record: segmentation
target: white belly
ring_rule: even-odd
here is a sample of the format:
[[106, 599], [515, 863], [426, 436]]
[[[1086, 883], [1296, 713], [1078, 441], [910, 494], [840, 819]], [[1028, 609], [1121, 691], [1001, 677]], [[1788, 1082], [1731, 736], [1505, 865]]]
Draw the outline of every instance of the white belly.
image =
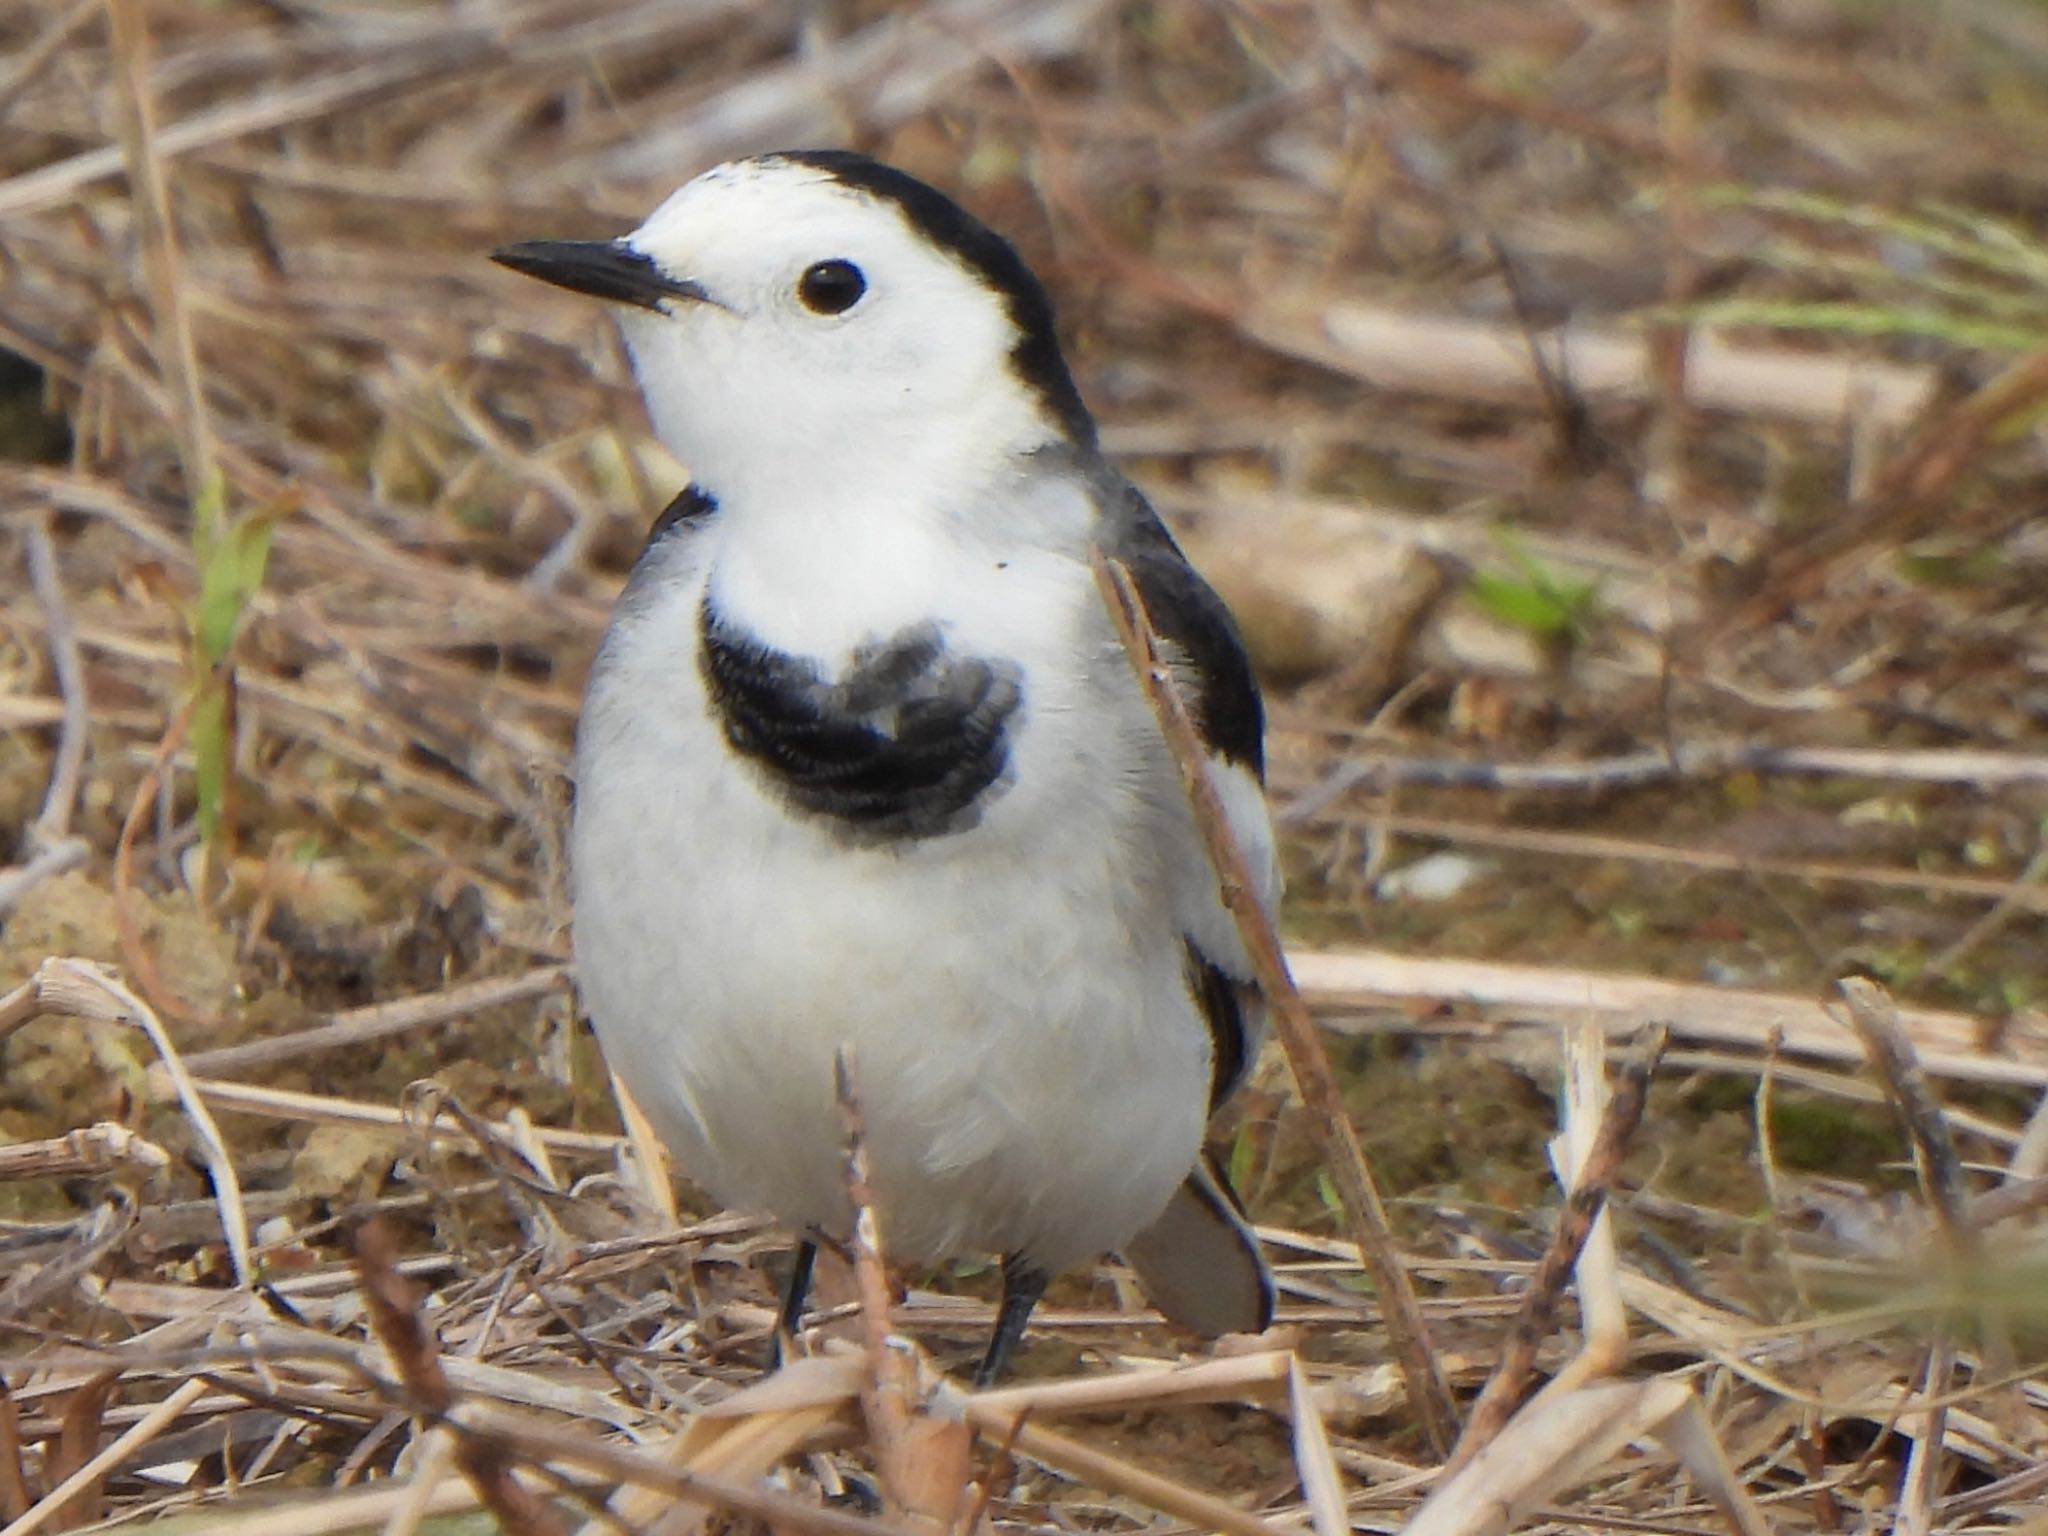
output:
[[[847, 1231], [832, 1060], [841, 1043], [853, 1046], [878, 1204], [891, 1254], [918, 1261], [958, 1254], [1014, 1254], [1054, 1271], [1121, 1244], [1157, 1215], [1194, 1160], [1204, 1119], [1211, 1045], [1185, 986], [1181, 937], [1162, 891], [1186, 814], [1133, 688], [1027, 684], [1013, 743], [1016, 780], [969, 830], [895, 846], [852, 847], [815, 821], [798, 820], [726, 749], [682, 651], [680, 596], [645, 614], [587, 701], [572, 849], [578, 981], [608, 1057], [690, 1174], [725, 1204], [767, 1210], [793, 1228]], [[1074, 708], [1107, 710], [1098, 730], [1047, 723]]]

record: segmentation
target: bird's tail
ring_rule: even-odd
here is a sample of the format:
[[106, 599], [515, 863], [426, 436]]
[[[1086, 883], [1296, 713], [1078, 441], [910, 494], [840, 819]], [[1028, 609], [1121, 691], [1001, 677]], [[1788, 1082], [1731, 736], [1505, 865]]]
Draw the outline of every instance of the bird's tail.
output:
[[1234, 1200], [1225, 1177], [1204, 1158], [1198, 1162], [1157, 1220], [1124, 1246], [1124, 1254], [1150, 1300], [1171, 1322], [1209, 1337], [1232, 1332], [1259, 1332], [1271, 1324], [1275, 1287], [1253, 1230]]

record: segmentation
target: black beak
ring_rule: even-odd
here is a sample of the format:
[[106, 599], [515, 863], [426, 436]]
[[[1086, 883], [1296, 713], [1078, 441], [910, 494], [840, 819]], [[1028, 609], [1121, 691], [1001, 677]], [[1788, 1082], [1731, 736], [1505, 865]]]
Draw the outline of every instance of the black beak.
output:
[[504, 266], [566, 289], [614, 302], [659, 311], [663, 300], [710, 301], [701, 285], [666, 275], [652, 259], [619, 241], [541, 241], [518, 242], [493, 251], [491, 259]]

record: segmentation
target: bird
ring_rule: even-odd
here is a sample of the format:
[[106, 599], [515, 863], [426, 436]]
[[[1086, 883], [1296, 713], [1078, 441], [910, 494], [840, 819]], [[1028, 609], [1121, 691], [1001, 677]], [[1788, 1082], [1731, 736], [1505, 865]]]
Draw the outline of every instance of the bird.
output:
[[1275, 1288], [1252, 1230], [1203, 1141], [1212, 1114], [1249, 1073], [1265, 1031], [1265, 1007], [1175, 766], [1097, 591], [1094, 551], [1124, 564], [1195, 716], [1224, 813], [1269, 914], [1281, 891], [1263, 779], [1264, 703], [1234, 620], [1137, 488], [1109, 460], [1063, 354], [1048, 293], [1011, 244], [926, 181], [852, 150], [790, 150], [722, 163], [686, 182], [623, 238], [520, 241], [492, 253], [499, 264], [611, 306], [654, 430], [691, 479], [659, 515], [616, 603], [588, 678], [577, 728], [569, 853], [574, 975], [605, 1056], [688, 1176], [728, 1207], [766, 1211], [799, 1238], [779, 1317], [788, 1336], [800, 1324], [818, 1243], [844, 1244], [851, 1228], [833, 1064], [852, 1046], [873, 1198], [888, 1256], [904, 1264], [999, 1259], [1002, 1297], [975, 1382], [1001, 1378], [1051, 1277], [1116, 1251], [1169, 1320], [1209, 1336], [1268, 1327]]

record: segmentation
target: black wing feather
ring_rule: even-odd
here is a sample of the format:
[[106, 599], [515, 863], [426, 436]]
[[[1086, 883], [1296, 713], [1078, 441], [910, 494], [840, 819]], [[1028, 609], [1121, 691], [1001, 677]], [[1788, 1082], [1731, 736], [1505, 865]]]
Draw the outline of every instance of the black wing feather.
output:
[[1158, 633], [1181, 652], [1196, 687], [1193, 703], [1198, 728], [1211, 752], [1248, 770], [1263, 782], [1264, 709], [1258, 685], [1235, 621], [1220, 597], [1190, 565], [1155, 512], [1134, 487], [1126, 487], [1121, 533], [1108, 552], [1125, 563]]

